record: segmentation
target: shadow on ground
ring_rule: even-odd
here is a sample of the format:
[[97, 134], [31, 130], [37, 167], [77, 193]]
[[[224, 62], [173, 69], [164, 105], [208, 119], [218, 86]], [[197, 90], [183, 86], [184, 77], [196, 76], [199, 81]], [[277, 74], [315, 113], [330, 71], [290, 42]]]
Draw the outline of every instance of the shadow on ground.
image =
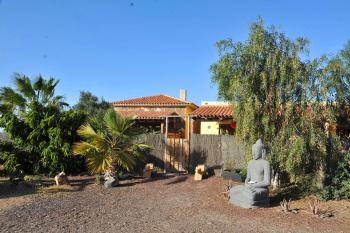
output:
[[50, 193], [69, 192], [73, 192], [82, 191], [88, 185], [93, 184], [95, 179], [91, 177], [82, 177], [70, 179], [70, 185], [56, 186], [53, 178], [42, 178], [29, 181], [20, 181], [17, 185], [13, 185], [8, 178], [1, 177], [0, 180], [0, 199], [30, 195], [41, 193]]
[[29, 195], [37, 193], [37, 191], [35, 187], [23, 183], [19, 183], [19, 184], [14, 186], [10, 181], [8, 178], [0, 178], [0, 199], [12, 197], [16, 197]]
[[280, 187], [279, 189], [275, 190], [270, 193], [270, 206], [272, 207], [279, 206], [281, 201], [285, 200], [284, 199], [288, 201], [291, 200], [297, 200], [301, 199], [305, 197], [305, 193], [304, 193], [299, 189], [297, 185], [290, 184]]
[[[95, 178], [90, 176], [84, 177], [76, 177], [72, 176], [74, 177], [69, 177], [70, 185], [66, 185], [56, 186], [53, 178], [42, 178], [29, 181], [23, 181], [16, 185], [12, 185], [8, 178], [0, 178], [0, 199], [30, 195], [37, 194], [48, 194], [68, 192], [76, 192], [83, 191], [87, 186], [95, 183]], [[163, 180], [169, 180], [163, 185], [170, 185], [175, 184], [186, 181], [189, 177], [187, 175], [179, 174], [153, 174], [151, 178], [146, 178], [137, 176], [133, 177], [129, 177], [121, 180], [119, 185], [114, 188], [122, 187], [126, 187]]]

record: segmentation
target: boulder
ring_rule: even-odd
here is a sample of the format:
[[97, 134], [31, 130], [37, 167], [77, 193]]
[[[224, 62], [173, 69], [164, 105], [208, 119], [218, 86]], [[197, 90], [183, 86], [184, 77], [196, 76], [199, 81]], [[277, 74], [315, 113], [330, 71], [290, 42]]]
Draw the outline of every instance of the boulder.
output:
[[203, 179], [203, 177], [206, 173], [206, 166], [202, 164], [203, 165], [200, 165], [196, 166], [195, 170], [195, 174], [194, 179], [195, 181], [199, 181]]
[[56, 185], [69, 185], [69, 181], [68, 178], [64, 172], [63, 172], [59, 173], [59, 174], [55, 176], [55, 179]]
[[153, 163], [150, 163], [146, 164], [144, 169], [143, 172], [143, 177], [148, 178], [150, 178], [154, 169], [154, 165]]
[[118, 185], [119, 183], [119, 181], [117, 177], [109, 176], [110, 177], [106, 177], [104, 184], [105, 187], [108, 188], [114, 187]]

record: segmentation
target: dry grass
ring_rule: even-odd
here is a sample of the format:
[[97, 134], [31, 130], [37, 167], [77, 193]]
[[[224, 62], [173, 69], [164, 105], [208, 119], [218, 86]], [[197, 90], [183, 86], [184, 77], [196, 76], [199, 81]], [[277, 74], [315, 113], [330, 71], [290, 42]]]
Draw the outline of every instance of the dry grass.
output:
[[62, 185], [56, 186], [58, 185], [51, 185], [53, 186], [43, 187], [42, 187], [38, 189], [38, 193], [47, 194], [53, 193], [68, 192], [73, 192], [78, 190], [78, 187], [76, 187], [69, 185]]

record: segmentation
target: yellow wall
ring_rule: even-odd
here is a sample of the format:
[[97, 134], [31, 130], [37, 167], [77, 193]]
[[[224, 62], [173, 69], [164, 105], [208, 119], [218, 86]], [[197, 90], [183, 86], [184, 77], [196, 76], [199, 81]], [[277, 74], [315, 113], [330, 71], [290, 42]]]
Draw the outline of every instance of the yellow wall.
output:
[[213, 121], [202, 121], [201, 124], [201, 128], [200, 132], [201, 134], [205, 134], [218, 135], [219, 133], [219, 122]]

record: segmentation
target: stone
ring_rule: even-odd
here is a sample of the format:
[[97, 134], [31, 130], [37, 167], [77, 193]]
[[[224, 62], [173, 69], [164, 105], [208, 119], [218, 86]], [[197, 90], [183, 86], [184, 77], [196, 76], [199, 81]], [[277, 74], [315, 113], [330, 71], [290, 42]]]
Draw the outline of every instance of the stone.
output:
[[145, 166], [144, 170], [143, 171], [143, 177], [148, 178], [150, 178], [154, 169], [154, 164], [152, 163], [147, 163]]
[[205, 175], [206, 169], [205, 165], [200, 165], [196, 166], [194, 179], [195, 181], [199, 181], [202, 180], [204, 175]]
[[109, 176], [105, 178], [104, 186], [107, 188], [109, 188], [116, 187], [119, 183], [119, 181], [117, 177], [113, 176]]
[[247, 177], [244, 185], [237, 186], [233, 186], [230, 190], [230, 202], [235, 205], [239, 206], [243, 208], [254, 208], [269, 207], [269, 196], [268, 187], [271, 181], [271, 174], [270, 163], [264, 159], [266, 152], [263, 144], [260, 138], [252, 147], [253, 156], [252, 160], [248, 162]]
[[69, 181], [68, 178], [64, 172], [63, 172], [59, 173], [59, 174], [55, 176], [55, 181], [57, 186], [60, 185], [69, 185]]

